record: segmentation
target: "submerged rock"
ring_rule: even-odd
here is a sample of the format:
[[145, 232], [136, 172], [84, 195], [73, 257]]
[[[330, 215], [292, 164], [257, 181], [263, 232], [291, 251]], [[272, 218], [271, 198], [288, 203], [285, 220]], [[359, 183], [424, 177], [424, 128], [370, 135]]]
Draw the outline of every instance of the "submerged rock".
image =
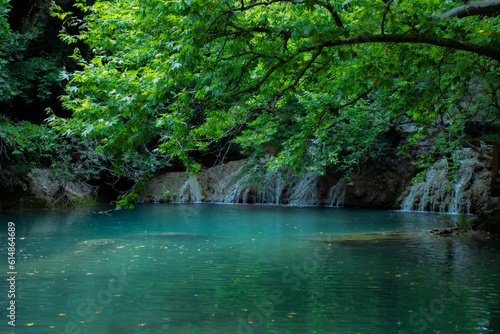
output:
[[74, 246], [81, 247], [100, 246], [104, 246], [115, 243], [115, 240], [111, 239], [93, 239], [89, 240], [86, 240], [78, 243]]
[[460, 233], [464, 232], [457, 227], [451, 227], [453, 228], [439, 229], [433, 229], [429, 231], [429, 235], [430, 234], [441, 236], [450, 236], [454, 234]]
[[335, 243], [341, 243], [364, 242], [372, 242], [401, 241], [421, 236], [424, 234], [420, 232], [402, 232], [396, 231], [394, 232], [377, 232], [363, 233], [341, 234], [324, 234], [313, 236], [314, 240], [322, 242]]
[[116, 241], [117, 240], [109, 239], [90, 239], [92, 240], [87, 240], [79, 242], [71, 247], [69, 251], [71, 253], [75, 253], [101, 250], [115, 245]]
[[136, 237], [155, 238], [194, 238], [202, 236], [198, 234], [189, 233], [175, 232], [145, 232], [143, 233], [136, 233], [128, 234], [128, 236]]

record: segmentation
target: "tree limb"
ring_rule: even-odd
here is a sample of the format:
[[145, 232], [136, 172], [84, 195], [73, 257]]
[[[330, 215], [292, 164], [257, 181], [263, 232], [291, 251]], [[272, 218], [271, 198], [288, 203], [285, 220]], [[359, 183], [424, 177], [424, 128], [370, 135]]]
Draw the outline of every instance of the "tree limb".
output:
[[500, 14], [500, 0], [485, 0], [481, 1], [473, 1], [469, 3], [459, 7], [455, 8], [444, 13], [435, 15], [436, 18], [441, 19], [446, 19], [455, 17], [460, 18], [477, 15], [490, 15], [494, 14], [496, 15]]
[[267, 80], [275, 70], [277, 70], [283, 64], [280, 62], [278, 62], [268, 70], [260, 80], [253, 86], [242, 91], [234, 93], [233, 95], [235, 96], [239, 96], [257, 91]]
[[390, 10], [390, 7], [394, 0], [390, 0], [387, 4], [387, 6], [385, 12], [384, 12], [381, 24], [381, 34], [384, 35], [385, 35], [385, 21], [386, 17]]
[[467, 51], [488, 57], [500, 61], [500, 50], [486, 46], [479, 45], [464, 41], [454, 39], [434, 37], [418, 34], [371, 35], [365, 35], [357, 36], [341, 40], [334, 40], [322, 42], [314, 45], [297, 50], [297, 53], [300, 53], [314, 50], [320, 46], [327, 47], [333, 47], [345, 45], [351, 45], [373, 43], [393, 43], [397, 44], [402, 43], [427, 44], [453, 49]]
[[300, 80], [306, 72], [311, 66], [321, 53], [324, 47], [320, 47], [311, 58], [308, 62], [301, 70], [296, 76], [294, 82], [281, 90], [277, 95], [279, 96], [283, 94], [285, 91], [294, 87], [298, 84]]
[[337, 12], [330, 3], [327, 3], [323, 1], [317, 1], [317, 4], [325, 8], [330, 14], [334, 20], [335, 24], [340, 28], [344, 28], [344, 26], [340, 17], [338, 13]]

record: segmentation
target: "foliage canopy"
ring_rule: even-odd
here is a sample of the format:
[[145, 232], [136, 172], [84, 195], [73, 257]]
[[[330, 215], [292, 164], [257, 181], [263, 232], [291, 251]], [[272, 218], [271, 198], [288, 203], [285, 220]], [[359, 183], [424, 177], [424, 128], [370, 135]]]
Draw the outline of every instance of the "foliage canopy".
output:
[[[61, 27], [61, 21], [51, 16], [51, 1], [24, 0], [18, 1], [0, 0], [0, 113], [19, 120], [29, 120], [40, 124], [47, 116], [44, 111], [46, 107], [51, 106], [59, 114], [63, 113], [58, 96], [64, 93], [64, 84], [60, 78], [60, 73], [64, 67], [72, 71], [74, 67], [68, 56], [73, 53], [73, 47], [65, 45], [58, 37], [58, 33]], [[58, 0], [59, 3], [67, 4], [70, 0]]]
[[478, 1], [462, 6], [450, 0], [403, 1], [350, 0], [341, 2], [326, 0], [178, 0], [170, 1], [148, 0], [97, 1], [92, 7], [78, 1], [77, 6], [88, 14], [84, 20], [74, 20], [71, 14], [56, 7], [57, 15], [69, 25], [79, 25], [80, 35], [61, 34], [66, 42], [84, 41], [92, 51], [92, 58], [74, 54], [82, 69], [65, 75], [69, 82], [62, 102], [74, 115], [69, 119], [52, 117], [51, 123], [68, 135], [78, 134], [98, 140], [100, 149], [114, 153], [144, 149], [160, 156], [179, 158], [191, 171], [201, 168], [191, 152], [210, 150], [216, 142], [230, 140], [249, 152], [273, 152], [275, 158], [270, 169], [285, 165], [297, 170], [310, 169], [320, 172], [331, 166], [346, 170], [367, 160], [380, 158], [388, 146], [387, 133], [409, 123], [410, 143], [432, 134], [439, 152], [446, 153], [462, 145], [465, 125], [469, 122], [497, 121], [499, 117], [500, 41], [499, 1]]

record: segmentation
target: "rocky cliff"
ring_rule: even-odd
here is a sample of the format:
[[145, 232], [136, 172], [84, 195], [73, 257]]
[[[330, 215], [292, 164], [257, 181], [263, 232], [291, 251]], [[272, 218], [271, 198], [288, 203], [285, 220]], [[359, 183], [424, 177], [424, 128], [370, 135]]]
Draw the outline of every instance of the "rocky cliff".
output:
[[97, 189], [82, 181], [75, 180], [71, 180], [56, 174], [48, 169], [42, 169], [36, 168], [22, 178], [18, 178], [11, 176], [0, 180], [0, 208], [28, 208], [66, 207], [75, 206], [79, 203], [83, 202], [94, 201], [97, 194]]
[[330, 206], [395, 208], [398, 204], [397, 200], [404, 186], [412, 177], [415, 173], [415, 169], [407, 158], [397, 156], [395, 151], [387, 160], [377, 164], [369, 164], [348, 180], [342, 175], [337, 172], [331, 172], [324, 175], [319, 175], [314, 172], [307, 172], [297, 176], [292, 170], [284, 168], [272, 171], [265, 171], [266, 160], [256, 161], [249, 159], [234, 161], [190, 175], [182, 172], [160, 174], [148, 182], [140, 200], [146, 202], [199, 202], [280, 204], [301, 206], [306, 205], [325, 205]]
[[313, 172], [307, 172], [297, 177], [290, 169], [263, 172], [257, 165], [266, 166], [265, 160], [256, 163], [250, 159], [235, 161], [190, 175], [182, 172], [160, 174], [148, 182], [140, 200], [144, 202], [207, 202], [230, 203], [257, 203], [295, 205], [315, 205], [401, 209], [411, 211], [431, 211], [440, 212], [482, 214], [500, 207], [498, 200], [491, 198], [489, 192], [489, 162], [481, 158], [479, 154], [469, 149], [455, 153], [454, 159], [460, 161], [460, 166], [451, 177], [446, 160], [441, 161], [435, 168], [428, 171], [424, 180], [412, 182], [417, 172], [408, 156], [398, 156], [396, 150], [386, 157], [385, 161], [365, 165], [348, 180], [337, 172], [326, 173], [320, 176]]

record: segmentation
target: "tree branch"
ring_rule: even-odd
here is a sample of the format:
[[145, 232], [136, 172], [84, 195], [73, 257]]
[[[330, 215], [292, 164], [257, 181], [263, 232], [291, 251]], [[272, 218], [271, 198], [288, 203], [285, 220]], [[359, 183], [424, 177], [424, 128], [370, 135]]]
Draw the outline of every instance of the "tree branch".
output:
[[320, 47], [311, 58], [308, 62], [301, 70], [299, 73], [297, 73], [296, 77], [293, 83], [284, 88], [277, 94], [278, 96], [282, 95], [285, 91], [294, 87], [298, 84], [300, 80], [306, 72], [311, 66], [321, 53], [324, 47]]
[[402, 43], [427, 44], [453, 49], [467, 51], [488, 57], [500, 61], [500, 50], [493, 48], [459, 40], [447, 38], [432, 37], [419, 34], [374, 35], [370, 34], [371, 35], [365, 35], [357, 36], [341, 40], [326, 41], [307, 47], [297, 50], [297, 54], [300, 53], [314, 50], [320, 46], [327, 47], [333, 47], [345, 45], [351, 45], [373, 43], [393, 43], [397, 44]]
[[385, 12], [384, 12], [381, 24], [381, 34], [384, 35], [385, 35], [385, 20], [387, 15], [390, 10], [390, 7], [394, 0], [390, 0], [387, 4], [387, 6]]
[[[329, 108], [325, 108], [319, 117], [318, 120], [316, 128], [319, 128], [321, 124], [326, 113], [328, 112], [334, 116], [334, 117], [338, 117], [339, 115], [340, 110], [344, 108], [355, 104], [361, 99], [366, 99], [368, 95], [373, 89], [373, 87], [370, 87], [369, 89], [363, 92], [356, 96], [356, 98], [351, 101], [344, 104], [336, 107], [330, 106]], [[328, 127], [328, 129], [330, 129], [335, 125], [331, 125], [333, 126]]]
[[242, 91], [234, 93], [233, 96], [237, 96], [242, 95], [249, 93], [255, 92], [256, 91], [264, 84], [274, 71], [278, 69], [282, 64], [281, 62], [278, 62], [266, 72], [264, 76], [253, 86], [246, 89]]
[[344, 28], [344, 26], [340, 17], [331, 4], [323, 1], [316, 1], [316, 3], [320, 6], [324, 7], [331, 15], [336, 25], [340, 28]]
[[435, 15], [436, 19], [446, 19], [455, 17], [460, 18], [477, 15], [490, 15], [494, 14], [496, 15], [500, 14], [500, 0], [484, 0], [482, 1], [473, 1], [469, 3], [459, 7], [453, 9], [444, 13]]
[[335, 116], [337, 116], [339, 115], [339, 111], [343, 108], [356, 104], [360, 99], [365, 98], [365, 100], [367, 96], [373, 89], [373, 87], [370, 87], [369, 89], [361, 93], [353, 100], [349, 102], [344, 104], [337, 107], [332, 107], [329, 109], [325, 109], [321, 117], [323, 116], [326, 111], [328, 111]]

